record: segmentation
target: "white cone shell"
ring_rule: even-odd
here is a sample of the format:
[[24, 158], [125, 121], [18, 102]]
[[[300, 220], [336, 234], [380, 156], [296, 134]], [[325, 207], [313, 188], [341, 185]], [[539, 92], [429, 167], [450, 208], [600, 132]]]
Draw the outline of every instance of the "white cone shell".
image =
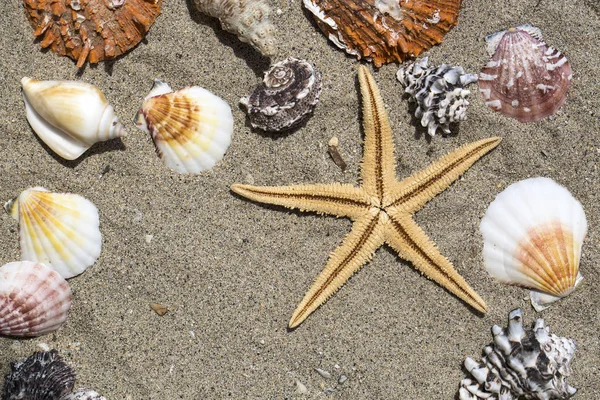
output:
[[49, 333], [57, 329], [65, 322], [71, 303], [71, 292], [67, 282], [54, 270], [42, 264], [26, 261], [8, 263], [0, 268], [0, 335], [27, 337], [37, 336]]
[[22, 260], [41, 262], [56, 270], [63, 278], [68, 279], [82, 273], [96, 261], [100, 254], [102, 241], [99, 226], [99, 217], [97, 208], [88, 200], [79, 195], [67, 193], [52, 193], [41, 187], [24, 190], [15, 200], [8, 202], [5, 206], [8, 212], [19, 221], [19, 233]]
[[158, 154], [168, 168], [183, 173], [197, 173], [212, 168], [224, 155], [230, 144], [233, 131], [233, 118], [231, 109], [225, 101], [205, 89], [196, 86], [183, 89], [172, 93], [166, 83], [157, 80], [153, 89], [144, 101], [136, 120], [138, 128], [150, 133], [154, 141]]
[[511, 185], [497, 196], [490, 205], [481, 223], [480, 230], [484, 239], [483, 255], [485, 268], [491, 276], [502, 282], [532, 289], [532, 304], [539, 310], [570, 293], [582, 278], [579, 272], [579, 263], [583, 241], [587, 232], [587, 223], [583, 207], [570, 193], [567, 189], [548, 178], [539, 177], [524, 180]]
[[105, 141], [125, 135], [125, 131], [102, 92], [93, 85], [79, 81], [39, 81], [25, 76], [21, 81], [25, 102], [27, 119], [32, 128], [44, 143], [60, 156], [68, 160], [73, 160], [79, 157], [96, 142]]

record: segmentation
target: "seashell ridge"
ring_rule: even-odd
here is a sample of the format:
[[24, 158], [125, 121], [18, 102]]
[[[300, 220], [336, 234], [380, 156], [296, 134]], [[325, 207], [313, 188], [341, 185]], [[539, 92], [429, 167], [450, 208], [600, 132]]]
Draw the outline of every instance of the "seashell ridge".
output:
[[290, 57], [285, 60], [275, 64], [264, 74], [263, 82], [247, 97], [241, 98], [240, 103], [246, 108], [252, 127], [267, 131], [275, 132], [288, 130], [297, 126], [309, 116], [318, 102], [322, 88], [321, 75], [311, 64], [306, 61]]
[[577, 347], [573, 340], [550, 333], [543, 320], [538, 318], [532, 330], [524, 330], [522, 323], [523, 315], [519, 308], [509, 313], [509, 322], [507, 328], [503, 329], [496, 325], [492, 327], [493, 343], [483, 348], [484, 355], [479, 363], [470, 357], [465, 358], [464, 365], [472, 378], [466, 378], [460, 382], [459, 400], [516, 400], [520, 399], [543, 400], [565, 400], [574, 396], [577, 390], [566, 382], [571, 373], [570, 365]]
[[303, 0], [304, 7], [312, 13], [321, 31], [339, 48], [360, 59], [364, 58], [374, 63], [376, 67], [391, 62], [400, 62], [417, 56], [434, 45], [442, 42], [444, 35], [456, 25], [462, 0], [416, 0], [410, 1], [388, 0]]
[[196, 86], [185, 88], [175, 92], [164, 82], [156, 80], [153, 88], [142, 104], [135, 121], [138, 128], [151, 134], [159, 156], [169, 168], [182, 173], [197, 173], [212, 168], [224, 155], [230, 144], [233, 131], [233, 118], [231, 109], [225, 101], [205, 89]]
[[30, 337], [43, 335], [57, 330], [66, 320], [68, 311], [71, 305], [71, 292], [67, 283], [57, 272], [43, 264], [27, 261], [7, 263], [0, 268], [0, 335], [23, 337]]
[[572, 78], [572, 71], [569, 62], [561, 52], [545, 44], [540, 29], [529, 25], [524, 25], [499, 32], [486, 37], [487, 49], [492, 58], [483, 68], [479, 75], [480, 92], [489, 107], [521, 122], [535, 122], [552, 115], [564, 104]]
[[535, 309], [541, 311], [551, 303], [570, 294], [582, 280], [579, 268], [582, 244], [587, 232], [587, 220], [582, 206], [570, 193], [567, 189], [548, 178], [537, 177], [524, 180], [511, 185], [498, 195], [488, 208], [480, 226], [484, 241], [483, 255], [485, 268], [491, 276], [504, 283], [531, 289], [531, 302]]
[[96, 261], [100, 254], [102, 242], [102, 238], [99, 228], [99, 216], [97, 208], [88, 200], [79, 195], [67, 193], [53, 193], [40, 186], [23, 191], [19, 196], [5, 204], [5, 210], [19, 222], [19, 236], [22, 260], [32, 261], [44, 263], [58, 272], [63, 278], [68, 279], [82, 273]]
[[417, 106], [415, 117], [420, 120], [422, 126], [428, 128], [428, 134], [433, 137], [439, 128], [446, 134], [450, 134], [450, 124], [467, 119], [466, 109], [469, 104], [467, 98], [470, 92], [463, 87], [477, 81], [477, 74], [466, 74], [462, 67], [452, 67], [445, 65], [427, 67], [429, 58], [425, 57], [419, 61], [400, 68], [397, 73], [397, 78], [405, 87], [405, 93], [409, 95], [412, 101], [416, 102]]
[[86, 61], [93, 63], [114, 58], [126, 52], [136, 46], [143, 38], [160, 12], [162, 0], [57, 0], [53, 1], [35, 0], [23, 0], [24, 9], [34, 31], [34, 35], [39, 41], [42, 48], [50, 48], [59, 55], [65, 55], [77, 61], [77, 67], [82, 67]]
[[62, 400], [63, 396], [71, 392], [75, 382], [75, 373], [68, 365], [63, 362], [56, 350], [37, 352], [23, 361], [12, 363], [10, 373], [5, 377], [2, 398], [4, 400]]
[[39, 137], [56, 153], [64, 159], [73, 160], [79, 157], [95, 143], [121, 137], [126, 134], [124, 127], [120, 124], [112, 106], [107, 101], [102, 92], [93, 85], [79, 81], [39, 81], [25, 76], [21, 81], [28, 122]]

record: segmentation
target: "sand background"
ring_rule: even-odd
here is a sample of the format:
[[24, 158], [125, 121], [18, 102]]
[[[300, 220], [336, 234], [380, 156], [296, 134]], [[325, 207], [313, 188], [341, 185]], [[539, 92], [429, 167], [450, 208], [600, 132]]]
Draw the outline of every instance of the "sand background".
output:
[[[598, 165], [600, 158], [599, 58], [600, 28], [598, 0], [551, 1], [547, 0], [465, 0], [455, 29], [437, 46], [426, 53], [433, 64], [450, 63], [476, 73], [488, 60], [483, 40], [487, 34], [526, 22], [541, 27], [547, 43], [567, 54], [575, 75], [566, 105], [551, 119], [525, 125], [487, 109], [473, 84], [469, 117], [452, 136], [429, 139], [415, 128], [395, 74], [398, 65], [386, 65], [375, 74], [393, 126], [399, 177], [407, 176], [461, 145], [496, 134], [504, 139], [498, 148], [475, 164], [461, 179], [415, 214], [418, 222], [467, 281], [488, 303], [490, 311], [483, 318], [384, 248], [332, 298], [293, 332], [286, 329], [291, 313], [350, 226], [350, 220], [301, 214], [255, 204], [232, 195], [228, 187], [236, 182], [266, 185], [324, 182], [356, 183], [362, 150], [355, 60], [331, 45], [318, 30], [299, 0], [271, 0], [279, 38], [277, 61], [289, 56], [308, 59], [323, 73], [324, 90], [314, 114], [304, 127], [280, 138], [251, 131], [237, 100], [254, 89], [270, 61], [219, 28], [218, 22], [192, 12], [185, 0], [164, 0], [163, 10], [143, 44], [113, 63], [86, 67], [80, 75], [72, 60], [39, 50], [19, 0], [0, 2], [0, 172], [0, 200], [5, 201], [32, 186], [82, 194], [100, 208], [103, 249], [97, 264], [70, 282], [75, 297], [67, 323], [54, 334], [30, 340], [0, 339], [0, 376], [8, 371], [8, 362], [28, 356], [43, 343], [57, 349], [78, 374], [77, 385], [95, 389], [111, 399], [336, 398], [453, 399], [464, 375], [461, 365], [465, 356], [477, 357], [490, 341], [492, 324], [505, 325], [509, 310], [522, 306], [527, 326], [542, 316], [555, 334], [573, 338], [578, 346], [570, 383], [579, 389], [576, 399], [600, 399], [599, 335], [600, 265], [600, 219]], [[534, 312], [527, 299], [528, 291], [495, 283], [482, 268], [480, 220], [495, 195], [511, 183], [533, 176], [548, 176], [567, 186], [586, 209], [589, 227], [580, 268], [585, 280], [578, 291], [541, 313]], [[194, 177], [168, 171], [155, 154], [151, 138], [135, 128], [131, 121], [156, 77], [178, 89], [188, 85], [201, 85], [231, 104], [235, 120], [234, 140], [225, 157], [214, 169]], [[19, 81], [24, 75], [44, 79], [82, 79], [100, 87], [130, 132], [126, 138], [97, 145], [76, 162], [61, 161], [38, 140], [26, 122]], [[0, 215], [0, 264], [19, 259], [16, 221], [2, 211]], [[343, 173], [327, 155], [327, 141], [337, 135], [348, 169]], [[166, 305], [170, 312], [161, 318], [148, 307], [152, 301]], [[308, 394], [298, 394], [295, 379], [307, 386]], [[333, 376], [325, 380], [313, 368], [328, 370]], [[338, 385], [342, 373], [349, 379]]]

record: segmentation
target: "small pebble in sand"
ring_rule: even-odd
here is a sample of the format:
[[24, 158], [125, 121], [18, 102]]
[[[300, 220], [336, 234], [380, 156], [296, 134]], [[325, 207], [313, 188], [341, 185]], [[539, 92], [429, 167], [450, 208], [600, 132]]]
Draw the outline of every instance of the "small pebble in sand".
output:
[[347, 164], [346, 164], [338, 150], [339, 141], [337, 137], [333, 136], [330, 140], [328, 144], [328, 152], [335, 164], [343, 171], [347, 168]]
[[308, 390], [306, 386], [301, 382], [297, 379], [295, 381], [296, 387], [296, 391], [301, 394], [307, 394], [308, 392]]
[[150, 305], [153, 310], [160, 316], [164, 316], [168, 311], [167, 307], [161, 304], [157, 303], [151, 303]]
[[150, 244], [153, 238], [153, 235], [151, 234], [146, 234], [145, 237], [145, 242], [148, 244]]
[[345, 375], [343, 374], [339, 376], [338, 383], [340, 384], [344, 384], [348, 379], [349, 378]]
[[320, 375], [324, 378], [326, 379], [330, 379], [331, 378], [331, 374], [328, 371], [318, 368], [313, 369]]

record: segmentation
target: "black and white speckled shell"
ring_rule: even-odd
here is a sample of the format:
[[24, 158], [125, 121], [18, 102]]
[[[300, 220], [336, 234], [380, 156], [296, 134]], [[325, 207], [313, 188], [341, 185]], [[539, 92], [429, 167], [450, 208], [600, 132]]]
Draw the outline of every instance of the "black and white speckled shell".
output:
[[562, 400], [571, 398], [577, 390], [567, 384], [566, 379], [571, 373], [570, 366], [576, 347], [573, 340], [549, 334], [549, 328], [544, 325], [543, 319], [538, 319], [532, 330], [524, 331], [522, 323], [522, 311], [517, 309], [510, 312], [508, 327], [503, 329], [496, 325], [491, 329], [495, 341], [484, 349], [485, 355], [479, 363], [471, 358], [466, 358], [464, 365], [472, 376], [463, 380], [460, 385], [459, 400], [515, 400], [519, 399], [536, 400]]
[[2, 400], [58, 400], [72, 391], [75, 381], [75, 374], [73, 370], [63, 362], [55, 349], [49, 352], [36, 352], [31, 356], [20, 362], [13, 363], [11, 366], [11, 372], [5, 377]]
[[60, 399], [61, 400], [107, 400], [106, 397], [101, 396], [100, 394], [92, 390], [80, 389], [75, 392], [71, 393]]
[[420, 120], [422, 126], [428, 128], [428, 134], [433, 137], [439, 127], [446, 135], [450, 133], [449, 124], [467, 119], [466, 108], [470, 103], [465, 99], [471, 92], [463, 88], [467, 85], [477, 81], [477, 74], [466, 74], [462, 67], [453, 67], [445, 65], [427, 67], [429, 58], [425, 57], [419, 61], [398, 69], [397, 78], [405, 87], [405, 93], [409, 94], [412, 100], [418, 104], [414, 116]]
[[322, 89], [320, 73], [314, 69], [312, 65], [306, 61], [293, 58], [289, 58], [274, 65], [265, 73], [263, 81], [249, 96], [241, 99], [240, 103], [246, 107], [250, 122], [252, 127], [271, 132], [285, 131], [295, 127], [308, 117], [317, 103]]

